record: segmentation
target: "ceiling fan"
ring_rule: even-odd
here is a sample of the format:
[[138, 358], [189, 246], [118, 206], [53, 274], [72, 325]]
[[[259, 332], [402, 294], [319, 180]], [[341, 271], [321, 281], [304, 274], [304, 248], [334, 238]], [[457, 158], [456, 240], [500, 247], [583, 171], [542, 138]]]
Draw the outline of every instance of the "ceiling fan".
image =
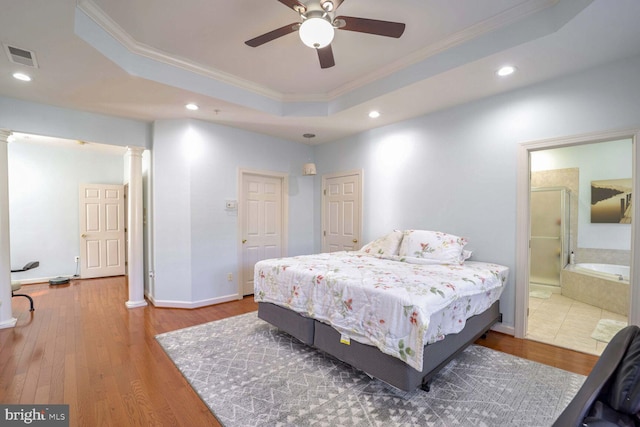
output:
[[300, 16], [302, 22], [292, 23], [261, 35], [245, 42], [248, 46], [256, 47], [298, 30], [301, 39], [305, 45], [316, 49], [321, 68], [329, 68], [335, 65], [331, 44], [335, 29], [339, 29], [396, 38], [400, 37], [404, 32], [405, 24], [394, 22], [346, 16], [335, 16], [335, 12], [344, 0], [311, 0], [306, 5], [296, 0], [277, 0], [281, 3], [297, 12]]

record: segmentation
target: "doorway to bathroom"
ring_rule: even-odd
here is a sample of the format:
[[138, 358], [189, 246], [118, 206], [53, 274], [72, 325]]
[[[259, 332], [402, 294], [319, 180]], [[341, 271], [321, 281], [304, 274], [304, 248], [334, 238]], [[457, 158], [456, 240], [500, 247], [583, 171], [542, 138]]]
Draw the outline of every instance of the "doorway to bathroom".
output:
[[[628, 323], [631, 297], [630, 272], [633, 234], [631, 221], [632, 207], [633, 137], [625, 137], [529, 151], [528, 222], [529, 236], [527, 291], [521, 295], [526, 317], [523, 337], [592, 354], [601, 354], [611, 335]], [[607, 195], [615, 198], [617, 217], [604, 224], [596, 221], [593, 212], [603, 201], [598, 186], [607, 188]], [[621, 268], [622, 274], [612, 274], [587, 270], [588, 265]]]

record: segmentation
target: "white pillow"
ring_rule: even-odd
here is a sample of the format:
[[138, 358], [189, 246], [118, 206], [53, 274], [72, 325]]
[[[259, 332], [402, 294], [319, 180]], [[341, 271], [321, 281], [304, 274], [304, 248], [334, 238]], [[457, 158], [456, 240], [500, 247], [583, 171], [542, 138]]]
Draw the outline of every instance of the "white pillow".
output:
[[394, 231], [371, 242], [361, 248], [360, 251], [378, 257], [390, 257], [398, 254], [398, 250], [403, 236], [403, 232], [399, 230], [394, 230]]
[[449, 264], [461, 264], [472, 255], [469, 251], [464, 251], [464, 247], [467, 243], [466, 238], [461, 237], [437, 231], [417, 230], [404, 230], [403, 237], [397, 254], [407, 262], [421, 263], [428, 264], [432, 263]]

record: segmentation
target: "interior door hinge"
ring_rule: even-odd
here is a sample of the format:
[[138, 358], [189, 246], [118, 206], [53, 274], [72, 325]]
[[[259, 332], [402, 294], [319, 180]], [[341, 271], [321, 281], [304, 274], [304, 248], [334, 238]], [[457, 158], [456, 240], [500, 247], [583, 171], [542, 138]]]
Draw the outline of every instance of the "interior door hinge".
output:
[[326, 236], [326, 231], [327, 230], [323, 231], [323, 236]]
[[323, 189], [323, 195], [327, 196], [326, 195], [326, 189]]

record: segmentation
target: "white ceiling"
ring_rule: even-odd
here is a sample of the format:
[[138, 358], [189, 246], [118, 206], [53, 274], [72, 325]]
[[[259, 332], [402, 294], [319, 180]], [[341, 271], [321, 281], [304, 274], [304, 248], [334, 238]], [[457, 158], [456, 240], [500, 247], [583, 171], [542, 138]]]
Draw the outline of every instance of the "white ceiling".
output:
[[[247, 47], [243, 41], [299, 20], [297, 13], [276, 0], [97, 0], [0, 0], [0, 43], [35, 52], [39, 67], [35, 69], [10, 62], [7, 55], [0, 55], [0, 96], [148, 121], [191, 117], [311, 144], [327, 142], [370, 129], [595, 66], [613, 60], [640, 54], [640, 0], [395, 0], [345, 0], [336, 14], [406, 23], [406, 31], [399, 40], [338, 29], [332, 45], [336, 66], [320, 70], [316, 53], [303, 45], [295, 32], [256, 48]], [[518, 73], [501, 80], [493, 73], [504, 64], [517, 65]], [[11, 78], [14, 71], [26, 71], [34, 77], [29, 84]], [[194, 113], [183, 108], [190, 101], [202, 107]], [[366, 117], [371, 108], [383, 114], [376, 120]], [[304, 132], [318, 135], [312, 139], [302, 138]]]

